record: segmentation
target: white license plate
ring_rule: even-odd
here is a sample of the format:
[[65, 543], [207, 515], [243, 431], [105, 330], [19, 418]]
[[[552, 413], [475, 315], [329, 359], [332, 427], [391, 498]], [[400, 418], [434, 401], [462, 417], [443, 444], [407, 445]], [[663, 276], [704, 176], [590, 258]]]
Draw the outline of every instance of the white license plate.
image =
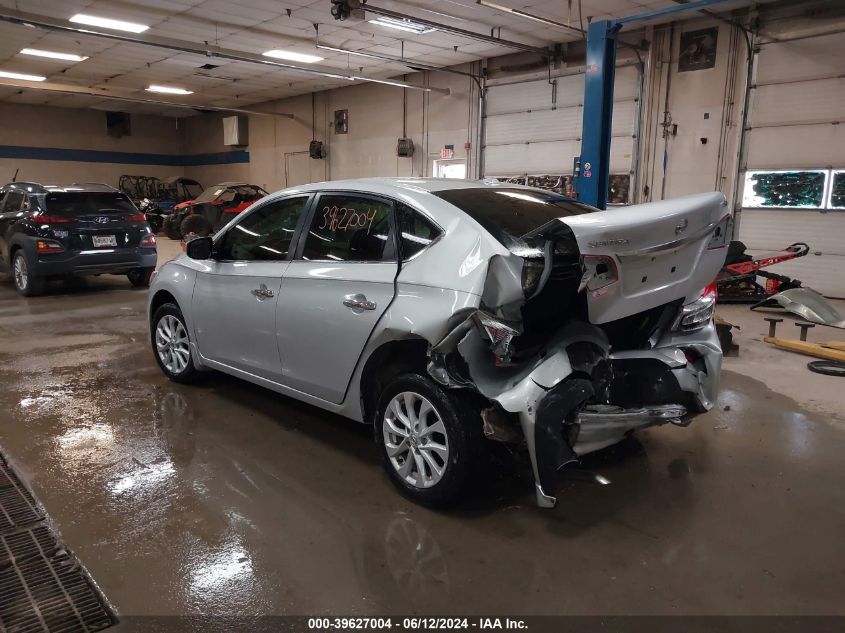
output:
[[93, 235], [92, 238], [94, 247], [113, 247], [117, 246], [116, 235]]

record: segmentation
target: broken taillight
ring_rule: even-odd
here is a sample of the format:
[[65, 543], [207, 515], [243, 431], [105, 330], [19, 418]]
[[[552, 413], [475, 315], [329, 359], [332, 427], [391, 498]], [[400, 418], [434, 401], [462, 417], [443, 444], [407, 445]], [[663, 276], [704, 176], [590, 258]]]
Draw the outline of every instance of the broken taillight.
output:
[[510, 363], [512, 356], [511, 344], [514, 338], [522, 333], [513, 326], [503, 322], [488, 314], [478, 311], [473, 317], [476, 323], [490, 341], [490, 347], [496, 358], [498, 363]]
[[717, 284], [715, 281], [706, 287], [699, 298], [692, 302], [682, 307], [672, 329], [679, 332], [690, 332], [699, 330], [703, 328], [710, 322], [714, 315], [717, 296]]
[[613, 257], [605, 255], [585, 255], [583, 258], [583, 272], [581, 282], [579, 288], [579, 292], [585, 288], [591, 291], [596, 291], [618, 281], [618, 273], [615, 261]]

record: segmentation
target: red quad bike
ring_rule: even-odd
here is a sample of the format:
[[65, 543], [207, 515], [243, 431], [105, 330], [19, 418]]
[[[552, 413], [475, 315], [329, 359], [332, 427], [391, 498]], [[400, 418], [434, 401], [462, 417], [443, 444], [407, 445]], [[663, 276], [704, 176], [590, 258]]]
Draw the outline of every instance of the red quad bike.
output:
[[189, 235], [207, 236], [216, 231], [245, 209], [268, 194], [265, 190], [258, 186], [246, 183], [224, 182], [209, 188], [196, 198], [176, 205], [170, 215], [164, 220], [162, 228], [168, 237], [177, 240]]
[[[718, 302], [723, 303], [756, 303], [785, 290], [801, 287], [802, 283], [798, 280], [782, 275], [761, 270], [770, 266], [807, 255], [810, 247], [805, 243], [794, 243], [778, 253], [772, 253], [754, 258], [746, 253], [745, 243], [738, 241], [732, 241], [729, 246], [726, 262], [717, 278]], [[758, 277], [765, 280], [763, 285], [758, 281]]]

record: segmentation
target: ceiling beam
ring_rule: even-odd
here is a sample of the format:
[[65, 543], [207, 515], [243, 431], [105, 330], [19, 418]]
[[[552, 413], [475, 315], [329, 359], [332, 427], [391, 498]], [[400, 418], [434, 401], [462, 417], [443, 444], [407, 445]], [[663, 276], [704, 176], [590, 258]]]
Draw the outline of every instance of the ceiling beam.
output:
[[81, 96], [88, 96], [102, 99], [194, 110], [199, 111], [214, 111], [245, 115], [274, 116], [293, 119], [295, 115], [288, 113], [271, 112], [248, 108], [239, 108], [205, 105], [136, 97], [111, 89], [81, 86], [49, 82], [34, 82], [10, 79], [0, 79], [0, 87], [18, 88], [22, 90], [36, 91]]
[[82, 28], [63, 20], [41, 15], [0, 8], [0, 21], [52, 31], [65, 32], [83, 36], [93, 36], [122, 42], [145, 45], [169, 50], [240, 62], [259, 64], [297, 73], [343, 80], [379, 83], [410, 89], [451, 94], [448, 89], [429, 87], [403, 82], [344, 73], [338, 70], [316, 67], [304, 67], [277, 61], [257, 54], [234, 50], [206, 43], [200, 44], [143, 33], [116, 33], [100, 31], [90, 28]]

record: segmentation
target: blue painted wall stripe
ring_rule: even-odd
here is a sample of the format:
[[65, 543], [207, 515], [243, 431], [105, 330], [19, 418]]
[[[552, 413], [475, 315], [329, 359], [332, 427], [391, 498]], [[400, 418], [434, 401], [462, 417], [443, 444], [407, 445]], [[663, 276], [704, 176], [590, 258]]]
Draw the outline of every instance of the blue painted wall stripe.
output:
[[0, 145], [0, 158], [103, 163], [174, 166], [191, 166], [249, 163], [249, 153], [246, 149], [221, 152], [185, 155], [106, 151], [96, 150]]

